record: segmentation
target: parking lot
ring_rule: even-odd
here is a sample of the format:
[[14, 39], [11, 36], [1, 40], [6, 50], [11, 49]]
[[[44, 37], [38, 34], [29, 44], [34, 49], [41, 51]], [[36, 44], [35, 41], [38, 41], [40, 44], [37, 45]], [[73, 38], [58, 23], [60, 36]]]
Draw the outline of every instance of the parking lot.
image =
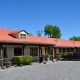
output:
[[33, 63], [32, 66], [28, 66], [18, 67], [13, 67], [6, 69], [2, 70], [4, 69], [0, 69], [0, 80], [79, 80], [80, 78], [80, 61], [60, 61], [58, 62], [54, 62], [45, 64], [41, 63], [42, 64], [38, 63]]

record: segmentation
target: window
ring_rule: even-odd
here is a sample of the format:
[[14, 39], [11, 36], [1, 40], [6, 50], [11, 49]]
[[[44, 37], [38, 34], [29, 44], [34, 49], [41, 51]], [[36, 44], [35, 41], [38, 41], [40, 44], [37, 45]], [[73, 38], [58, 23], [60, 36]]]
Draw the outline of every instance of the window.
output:
[[52, 51], [51, 47], [46, 47], [46, 53], [48, 53], [52, 55]]
[[67, 48], [67, 52], [69, 52], [69, 48]]
[[69, 51], [70, 52], [74, 52], [74, 48], [70, 48]]
[[38, 48], [36, 47], [30, 47], [30, 55], [33, 56], [38, 56]]
[[74, 52], [74, 48], [67, 48], [67, 52]]
[[20, 48], [14, 48], [14, 56], [21, 56], [22, 54], [22, 49]]
[[59, 48], [59, 53], [61, 53], [61, 48]]
[[65, 48], [63, 48], [63, 52], [65, 53]]
[[20, 34], [20, 39], [26, 39], [26, 34]]

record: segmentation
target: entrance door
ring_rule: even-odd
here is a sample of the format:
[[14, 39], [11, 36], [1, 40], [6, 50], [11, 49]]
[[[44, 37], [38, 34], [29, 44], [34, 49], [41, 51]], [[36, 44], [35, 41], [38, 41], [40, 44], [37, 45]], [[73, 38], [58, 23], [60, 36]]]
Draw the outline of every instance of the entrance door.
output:
[[22, 54], [22, 48], [14, 48], [14, 56], [21, 56]]

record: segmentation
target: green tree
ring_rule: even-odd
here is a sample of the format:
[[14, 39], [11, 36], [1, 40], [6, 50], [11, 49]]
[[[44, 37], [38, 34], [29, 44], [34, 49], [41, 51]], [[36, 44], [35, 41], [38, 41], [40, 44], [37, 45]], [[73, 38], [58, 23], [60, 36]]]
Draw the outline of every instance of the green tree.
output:
[[51, 37], [52, 31], [53, 26], [51, 25], [46, 25], [44, 28], [45, 37], [46, 36]]
[[50, 25], [46, 25], [44, 28], [45, 37], [46, 36], [54, 38], [61, 38], [61, 34], [62, 35], [60, 30], [59, 27], [55, 26], [57, 25], [54, 26]]
[[78, 36], [74, 36], [70, 38], [69, 39], [69, 40], [78, 41], [80, 41], [80, 36], [76, 37]]

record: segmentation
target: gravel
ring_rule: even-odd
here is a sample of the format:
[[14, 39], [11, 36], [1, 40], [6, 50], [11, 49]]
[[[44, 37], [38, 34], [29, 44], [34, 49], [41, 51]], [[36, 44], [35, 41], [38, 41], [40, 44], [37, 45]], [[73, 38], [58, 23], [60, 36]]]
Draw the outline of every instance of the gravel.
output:
[[2, 70], [4, 69], [0, 69], [0, 80], [79, 80], [80, 78], [80, 61], [60, 61], [58, 62], [54, 62], [45, 64], [41, 63], [42, 64], [37, 63], [33, 63], [32, 66], [28, 66], [18, 67], [13, 67], [6, 69]]

